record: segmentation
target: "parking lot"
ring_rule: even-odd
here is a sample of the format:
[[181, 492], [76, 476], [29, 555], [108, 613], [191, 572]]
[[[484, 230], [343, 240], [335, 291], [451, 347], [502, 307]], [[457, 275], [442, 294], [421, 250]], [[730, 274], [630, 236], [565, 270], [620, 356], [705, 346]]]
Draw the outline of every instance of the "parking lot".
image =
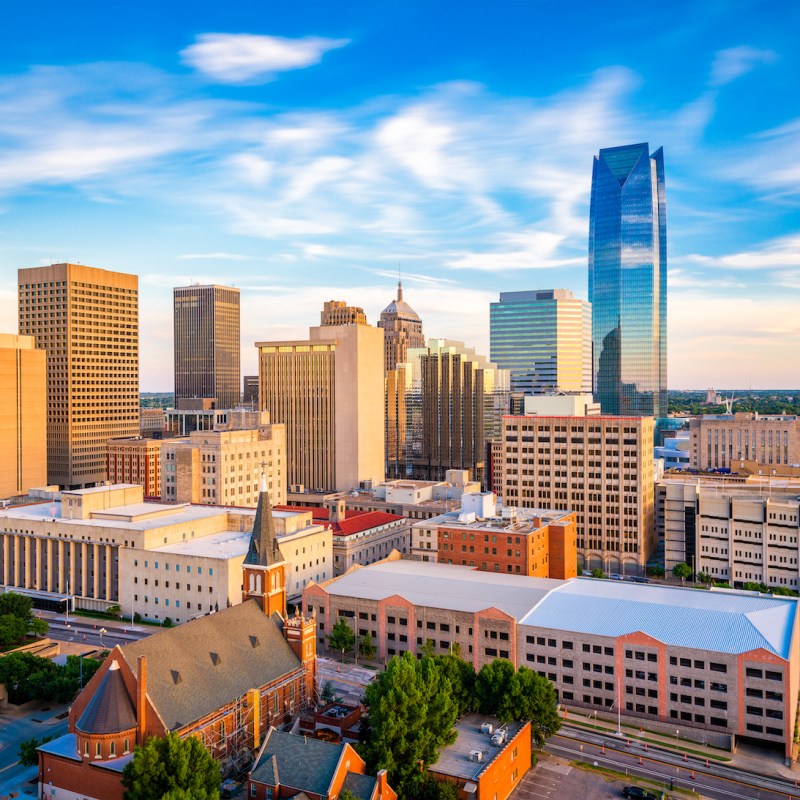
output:
[[568, 762], [559, 758], [539, 756], [539, 763], [525, 775], [519, 785], [510, 796], [510, 800], [548, 800], [558, 798], [584, 798], [588, 800], [603, 800], [607, 798], [620, 798], [623, 784], [606, 782], [602, 776], [569, 766]]

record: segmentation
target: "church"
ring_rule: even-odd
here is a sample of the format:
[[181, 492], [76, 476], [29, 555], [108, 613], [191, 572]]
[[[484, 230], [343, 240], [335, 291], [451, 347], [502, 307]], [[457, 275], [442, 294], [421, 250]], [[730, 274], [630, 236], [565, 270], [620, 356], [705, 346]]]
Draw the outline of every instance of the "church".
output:
[[315, 701], [316, 619], [286, 615], [286, 566], [279, 551], [269, 497], [263, 477], [249, 549], [243, 565], [243, 603], [113, 649], [101, 667], [74, 702], [69, 713], [68, 734], [39, 747], [39, 797], [80, 798], [84, 800], [123, 800], [122, 770], [133, 757], [133, 748], [152, 736], [162, 737], [171, 731], [181, 737], [198, 736], [224, 770], [247, 768], [270, 728], [283, 726]]

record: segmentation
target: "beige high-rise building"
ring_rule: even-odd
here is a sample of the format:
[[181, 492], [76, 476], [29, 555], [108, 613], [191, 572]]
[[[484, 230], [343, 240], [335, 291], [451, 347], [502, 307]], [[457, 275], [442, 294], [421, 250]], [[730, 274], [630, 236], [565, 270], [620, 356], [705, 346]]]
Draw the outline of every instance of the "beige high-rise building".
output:
[[376, 484], [384, 480], [384, 418], [383, 331], [370, 325], [313, 326], [308, 340], [255, 343], [259, 353], [260, 409], [268, 411], [273, 422], [285, 424], [287, 429], [288, 481], [290, 486], [301, 485], [309, 489], [351, 490], [367, 480]]
[[174, 287], [174, 356], [175, 402], [177, 408], [181, 408], [181, 400], [193, 398], [217, 398], [217, 408], [227, 409], [234, 408], [240, 401], [240, 294], [237, 288], [215, 285]]
[[47, 408], [46, 355], [44, 350], [35, 348], [34, 337], [0, 333], [0, 454], [0, 499], [27, 493], [28, 488], [43, 486], [47, 483]]
[[139, 429], [138, 276], [68, 263], [19, 270], [19, 334], [35, 336], [36, 346], [47, 352], [47, 413], [48, 483], [69, 487], [84, 487], [106, 480], [106, 443], [108, 439], [138, 435]]
[[398, 281], [397, 297], [381, 312], [378, 326], [385, 331], [385, 369], [387, 373], [407, 360], [407, 353], [409, 349], [426, 347], [423, 333], [421, 320], [415, 311], [403, 299], [402, 283]]
[[800, 464], [800, 417], [789, 415], [760, 415], [756, 413], [738, 412], [734, 414], [714, 415], [704, 415], [690, 420], [690, 466], [700, 469], [734, 468], [737, 461], [754, 461], [766, 466]]
[[165, 439], [161, 444], [161, 499], [169, 502], [256, 507], [259, 495], [260, 475], [264, 473], [270, 497], [276, 505], [285, 504], [287, 485], [286, 425], [264, 422], [256, 430], [194, 431], [186, 438]]
[[340, 325], [367, 325], [367, 320], [363, 308], [352, 306], [347, 306], [345, 302], [332, 300], [324, 303], [324, 307], [321, 313], [321, 326]]
[[597, 416], [582, 417], [506, 416], [502, 426], [502, 497], [504, 504], [525, 508], [549, 508], [576, 511], [579, 568], [586, 569], [600, 568], [609, 573], [639, 574], [655, 548], [654, 499], [653, 418]]

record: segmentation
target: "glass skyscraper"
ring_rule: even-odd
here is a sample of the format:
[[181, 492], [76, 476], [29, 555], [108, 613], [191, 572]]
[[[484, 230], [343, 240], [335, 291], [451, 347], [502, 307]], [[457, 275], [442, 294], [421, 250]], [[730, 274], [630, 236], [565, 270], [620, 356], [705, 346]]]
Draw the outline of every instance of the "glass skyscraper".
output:
[[650, 156], [648, 142], [634, 145], [602, 149], [594, 159], [591, 196], [589, 246], [589, 299], [592, 305], [593, 376], [595, 400], [600, 402], [603, 414], [665, 417], [667, 410], [666, 295], [667, 277], [666, 210], [663, 153], [661, 147]]
[[576, 298], [566, 289], [501, 292], [499, 302], [490, 304], [490, 359], [500, 368], [510, 370], [512, 391], [528, 394], [591, 393], [592, 389], [591, 354], [591, 312], [588, 302]]

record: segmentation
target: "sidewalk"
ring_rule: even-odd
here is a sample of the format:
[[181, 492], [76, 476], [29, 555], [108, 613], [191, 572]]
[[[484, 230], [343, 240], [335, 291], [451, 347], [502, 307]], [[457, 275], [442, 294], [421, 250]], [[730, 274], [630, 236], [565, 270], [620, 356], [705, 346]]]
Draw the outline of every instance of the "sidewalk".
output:
[[[708, 758], [712, 761], [759, 775], [782, 778], [788, 781], [800, 781], [800, 768], [793, 769], [785, 765], [783, 757], [771, 750], [760, 750], [749, 745], [739, 745], [735, 753], [682, 737], [680, 739], [648, 730], [644, 723], [641, 734], [639, 726], [622, 723], [621, 729], [624, 736], [619, 737], [622, 741], [643, 742], [680, 754], [687, 754], [696, 758]], [[617, 724], [608, 720], [589, 718], [573, 711], [568, 714], [564, 722], [586, 730], [592, 730], [615, 736], [617, 731]]]

